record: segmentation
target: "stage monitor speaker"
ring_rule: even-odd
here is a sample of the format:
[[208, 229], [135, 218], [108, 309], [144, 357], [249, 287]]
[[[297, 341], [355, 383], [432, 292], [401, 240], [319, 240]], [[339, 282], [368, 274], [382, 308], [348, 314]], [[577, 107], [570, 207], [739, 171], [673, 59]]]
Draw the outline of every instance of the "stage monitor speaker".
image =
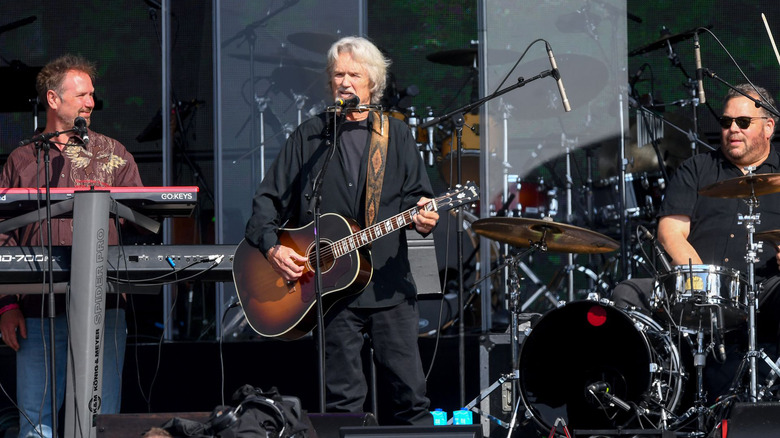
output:
[[760, 402], [756, 403], [736, 403], [733, 407], [729, 416], [722, 426], [720, 435], [714, 435], [719, 438], [763, 438], [776, 437], [780, 436], [780, 403], [774, 402]]
[[308, 417], [316, 434], [316, 438], [339, 438], [339, 432], [342, 427], [359, 427], [375, 426], [378, 424], [375, 416], [371, 413], [309, 413]]
[[483, 437], [480, 425], [444, 425], [442, 426], [389, 426], [367, 427], [342, 427], [340, 431], [340, 438], [395, 438], [399, 437], [406, 438], [439, 438], [443, 437], [452, 438], [481, 438]]

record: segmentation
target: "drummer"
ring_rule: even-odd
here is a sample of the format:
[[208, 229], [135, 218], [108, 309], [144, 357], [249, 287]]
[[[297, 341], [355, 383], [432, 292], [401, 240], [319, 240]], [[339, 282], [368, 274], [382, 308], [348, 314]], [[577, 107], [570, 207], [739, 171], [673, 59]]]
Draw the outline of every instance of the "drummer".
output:
[[[780, 173], [780, 154], [771, 143], [778, 118], [738, 92], [730, 90], [724, 100], [723, 112], [719, 120], [721, 127], [721, 147], [713, 151], [696, 155], [683, 162], [673, 176], [666, 190], [665, 198], [658, 214], [658, 239], [668, 254], [672, 265], [706, 264], [735, 269], [744, 275], [747, 271], [746, 253], [747, 229], [738, 219], [739, 214], [747, 215], [749, 209], [743, 199], [701, 196], [697, 191], [713, 183], [744, 176], [749, 165], [755, 174]], [[780, 257], [777, 242], [773, 242], [757, 255], [758, 260], [755, 267], [757, 290], [764, 289], [760, 294], [760, 306], [780, 310], [780, 294], [775, 291], [780, 283]], [[648, 310], [652, 279], [639, 279], [623, 282], [613, 290], [612, 300], [619, 306], [632, 306]], [[780, 229], [780, 192], [758, 197], [760, 204], [754, 211], [760, 213], [760, 223], [756, 231]], [[766, 341], [776, 343], [778, 336], [778, 312], [767, 311], [760, 313], [758, 333]], [[741, 84], [735, 88], [776, 109], [772, 95], [764, 88]]]

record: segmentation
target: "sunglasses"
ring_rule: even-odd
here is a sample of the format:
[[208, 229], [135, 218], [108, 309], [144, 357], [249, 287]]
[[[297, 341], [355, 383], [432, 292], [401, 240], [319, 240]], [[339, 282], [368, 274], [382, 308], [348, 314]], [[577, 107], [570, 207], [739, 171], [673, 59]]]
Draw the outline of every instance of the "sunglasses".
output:
[[747, 129], [752, 123], [753, 119], [768, 119], [768, 117], [750, 117], [744, 116], [735, 118], [723, 116], [719, 118], [719, 122], [720, 126], [724, 129], [728, 129], [732, 126], [732, 122], [736, 122], [737, 126], [741, 129]]

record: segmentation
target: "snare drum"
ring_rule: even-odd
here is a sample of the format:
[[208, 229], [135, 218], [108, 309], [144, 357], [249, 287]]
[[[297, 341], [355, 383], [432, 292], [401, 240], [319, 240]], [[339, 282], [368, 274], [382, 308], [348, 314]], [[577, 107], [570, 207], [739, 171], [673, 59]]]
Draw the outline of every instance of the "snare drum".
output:
[[[643, 411], [641, 422], [660, 429], [661, 419], [678, 407], [683, 394], [685, 375], [679, 353], [669, 333], [649, 317], [638, 312], [622, 310], [604, 302], [587, 300], [568, 303], [550, 311], [537, 321], [521, 346], [519, 361], [519, 375], [522, 400], [534, 420], [546, 431], [555, 427], [561, 435], [563, 431], [557, 420], [563, 418], [570, 429], [613, 429], [618, 426], [637, 425], [636, 412]], [[641, 407], [627, 412], [596, 399], [586, 388], [599, 382], [609, 386], [609, 393], [628, 403]]]
[[674, 266], [671, 272], [661, 277], [661, 284], [653, 293], [653, 306], [657, 311], [668, 312], [673, 321], [681, 325], [709, 330], [710, 326], [711, 310], [718, 310], [717, 317], [722, 313], [724, 329], [733, 329], [739, 327], [747, 319], [747, 282], [741, 278], [738, 270], [714, 265], [697, 264]]

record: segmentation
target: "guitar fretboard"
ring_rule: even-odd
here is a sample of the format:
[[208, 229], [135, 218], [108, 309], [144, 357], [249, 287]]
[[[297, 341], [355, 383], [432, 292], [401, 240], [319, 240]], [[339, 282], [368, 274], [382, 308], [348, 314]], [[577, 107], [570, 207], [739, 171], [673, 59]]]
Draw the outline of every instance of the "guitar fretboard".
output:
[[[364, 246], [385, 235], [389, 234], [409, 225], [413, 222], [413, 216], [419, 213], [419, 207], [413, 207], [413, 208], [371, 226], [337, 241], [332, 245], [334, 258], [337, 258], [342, 256]], [[436, 211], [436, 206], [434, 201], [430, 201], [421, 208], [427, 211]]]

